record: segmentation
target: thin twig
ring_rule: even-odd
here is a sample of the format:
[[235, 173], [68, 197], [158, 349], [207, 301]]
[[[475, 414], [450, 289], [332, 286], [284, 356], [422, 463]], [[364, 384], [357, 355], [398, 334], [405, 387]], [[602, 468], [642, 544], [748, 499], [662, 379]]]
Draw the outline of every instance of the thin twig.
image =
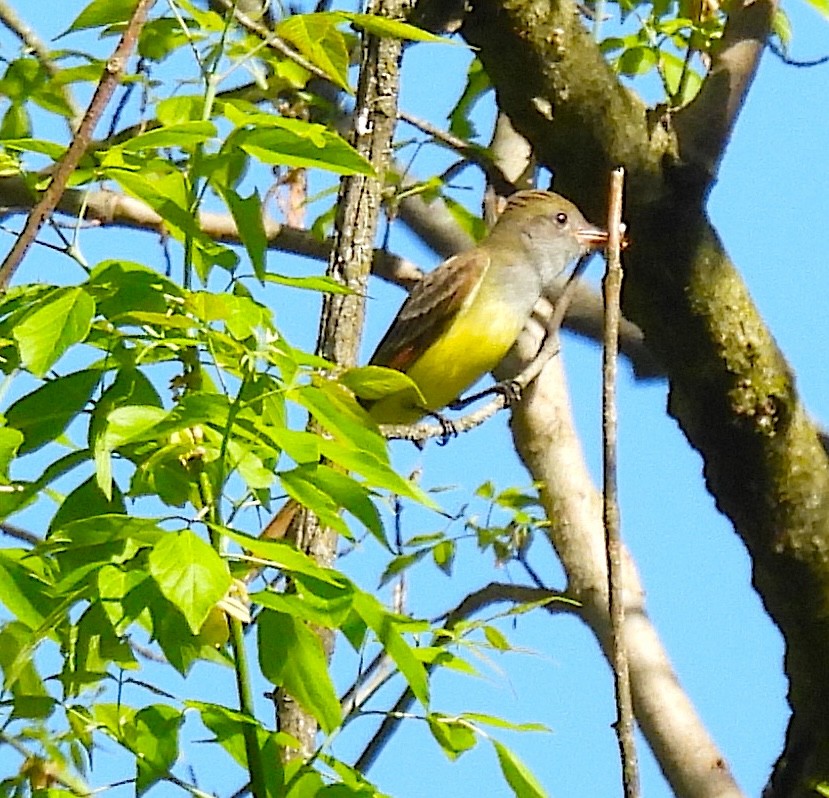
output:
[[638, 768], [634, 737], [634, 722], [627, 654], [624, 639], [624, 593], [617, 486], [617, 422], [615, 398], [618, 357], [618, 335], [620, 319], [620, 298], [622, 275], [620, 256], [622, 198], [624, 170], [618, 167], [611, 175], [610, 203], [608, 227], [609, 237], [606, 274], [603, 283], [605, 302], [605, 318], [603, 360], [602, 422], [603, 442], [603, 515], [606, 548], [612, 666], [614, 674], [617, 712], [615, 727], [621, 757], [623, 785], [625, 798], [637, 798], [639, 791]]
[[[0, 0], [0, 22], [22, 42], [25, 46], [35, 57], [50, 77], [55, 79], [59, 74], [60, 70], [52, 60], [50, 52], [43, 41], [27, 22], [21, 19], [5, 0]], [[80, 123], [80, 115], [73, 98], [67, 86], [56, 82], [51, 85], [58, 88], [67, 104], [72, 111], [72, 115], [68, 122], [70, 130], [74, 132]]]
[[813, 59], [802, 60], [794, 59], [788, 56], [782, 47], [771, 39], [769, 39], [767, 45], [774, 55], [787, 65], [799, 68], [809, 68], [829, 63], [829, 55], [827, 55]]
[[20, 235], [0, 268], [0, 292], [5, 291], [15, 272], [43, 224], [57, 206], [69, 179], [90, 143], [94, 129], [122, 76], [127, 61], [134, 48], [149, 11], [156, 0], [140, 0], [112, 56], [107, 62], [104, 72], [80, 125], [68, 149], [55, 170], [52, 181], [41, 199], [32, 210]]
[[43, 540], [35, 534], [15, 525], [4, 522], [0, 524], [0, 532], [8, 536], [35, 546]]
[[[547, 601], [544, 606], [548, 613], [555, 614], [561, 612], [578, 612], [578, 608], [572, 601], [559, 599], [569, 599], [566, 593], [521, 585], [498, 583], [491, 583], [466, 596], [456, 608], [447, 614], [444, 629], [451, 631], [459, 622], [468, 618], [477, 612], [495, 603], [510, 602], [516, 605]], [[356, 761], [353, 767], [360, 773], [366, 773], [398, 727], [402, 719], [406, 717], [409, 709], [414, 701], [414, 696], [410, 688], [406, 687], [398, 698], [393, 707], [385, 713], [385, 717], [374, 735]], [[425, 666], [430, 675], [436, 666], [434, 660]], [[437, 639], [446, 642], [446, 637]]]
[[488, 180], [500, 195], [509, 195], [515, 191], [516, 187], [493, 161], [485, 149], [438, 127], [425, 120], [411, 114], [403, 110], [398, 110], [398, 119], [405, 122], [430, 136], [438, 142], [456, 151], [469, 161], [479, 166], [485, 174]]

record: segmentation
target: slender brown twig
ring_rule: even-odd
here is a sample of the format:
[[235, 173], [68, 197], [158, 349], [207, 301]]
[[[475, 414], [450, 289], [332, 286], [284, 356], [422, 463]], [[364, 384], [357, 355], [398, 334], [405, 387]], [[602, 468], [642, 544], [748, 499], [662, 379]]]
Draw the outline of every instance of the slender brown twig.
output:
[[156, 0], [140, 0], [113, 54], [106, 64], [104, 72], [70, 146], [56, 168], [51, 182], [41, 199], [33, 208], [20, 235], [0, 267], [0, 291], [5, 291], [17, 268], [46, 220], [56, 208], [65, 189], [67, 182], [90, 143], [94, 129], [122, 76], [127, 61], [135, 46], [149, 11]]
[[[467, 595], [456, 608], [447, 614], [444, 629], [451, 631], [461, 621], [470, 617], [475, 613], [493, 604], [507, 602], [517, 605], [538, 602], [547, 602], [544, 607], [548, 613], [555, 614], [562, 612], [578, 613], [579, 609], [574, 602], [570, 601], [566, 593], [522, 585], [498, 583], [493, 582]], [[386, 713], [383, 721], [354, 764], [355, 769], [362, 773], [366, 773], [398, 727], [414, 701], [414, 696], [410, 688], [406, 687], [390, 710]], [[436, 666], [434, 661], [425, 666], [430, 674]]]
[[624, 638], [624, 626], [625, 622], [623, 573], [617, 487], [617, 420], [615, 398], [618, 357], [618, 336], [621, 313], [620, 300], [622, 273], [620, 258], [622, 197], [624, 170], [620, 167], [612, 172], [609, 205], [607, 267], [603, 284], [605, 303], [605, 326], [604, 330], [602, 411], [603, 439], [603, 517], [605, 532], [609, 605], [611, 662], [614, 674], [617, 712], [615, 727], [621, 757], [623, 785], [625, 798], [637, 798], [639, 791], [638, 768], [634, 737], [634, 721], [627, 653]]

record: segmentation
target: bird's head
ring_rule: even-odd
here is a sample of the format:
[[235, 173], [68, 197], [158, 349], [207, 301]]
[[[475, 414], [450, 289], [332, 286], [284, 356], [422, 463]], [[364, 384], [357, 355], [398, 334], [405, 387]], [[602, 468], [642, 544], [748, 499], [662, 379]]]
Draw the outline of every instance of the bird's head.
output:
[[519, 191], [511, 196], [491, 233], [492, 239], [512, 239], [513, 244], [528, 253], [543, 258], [552, 278], [557, 277], [568, 264], [590, 251], [606, 244], [608, 239], [607, 232], [589, 223], [578, 208], [570, 201], [552, 192], [538, 190]]

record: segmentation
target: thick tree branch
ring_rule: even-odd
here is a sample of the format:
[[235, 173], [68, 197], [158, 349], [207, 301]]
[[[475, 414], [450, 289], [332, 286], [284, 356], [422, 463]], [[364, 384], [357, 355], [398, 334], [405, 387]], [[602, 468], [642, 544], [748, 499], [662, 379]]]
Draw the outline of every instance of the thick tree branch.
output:
[[[681, 154], [687, 150], [685, 119], [676, 132], [662, 116], [650, 120], [643, 107], [611, 74], [568, 0], [478, 0], [463, 29], [496, 85], [499, 101], [519, 131], [532, 141], [540, 160], [555, 171], [556, 186], [596, 218], [604, 217], [606, 173], [611, 166], [625, 165], [629, 176], [625, 216], [631, 236], [623, 301], [626, 316], [641, 326], [649, 346], [667, 370], [671, 387], [670, 408], [694, 447], [703, 455], [708, 488], [747, 546], [753, 561], [755, 586], [786, 640], [792, 716], [785, 750], [772, 781], [773, 796], [806, 796], [814, 783], [829, 782], [829, 716], [819, 708], [829, 706], [829, 686], [824, 665], [829, 659], [829, 621], [823, 609], [829, 605], [829, 461], [796, 391], [792, 371], [777, 348], [704, 212], [709, 176], [685, 167]], [[728, 86], [702, 91], [699, 108], [708, 105], [715, 141], [705, 157], [717, 164], [756, 67], [757, 42], [771, 8], [764, 0], [757, 0], [757, 7], [735, 13], [714, 80]]]
[[[363, 327], [366, 290], [371, 268], [386, 173], [390, 166], [393, 136], [397, 119], [397, 104], [399, 92], [399, 64], [402, 53], [401, 40], [363, 34], [352, 143], [357, 151], [374, 167], [375, 175], [349, 175], [341, 179], [334, 239], [327, 275], [353, 290], [348, 294], [325, 294], [318, 337], [317, 353], [338, 365], [355, 366]], [[334, 530], [324, 528], [312, 513], [304, 511], [300, 514], [299, 525], [292, 528], [297, 544], [321, 564], [330, 566], [336, 554], [337, 536]], [[309, 756], [313, 751], [316, 723], [312, 715], [299, 707], [283, 690], [276, 693], [279, 728], [292, 734], [300, 741], [300, 752], [285, 752], [290, 756]], [[388, 18], [402, 19], [410, 4], [409, 0], [371, 0], [367, 12]], [[333, 631], [321, 628], [318, 632], [329, 655], [333, 648]]]
[[[547, 533], [568, 575], [567, 593], [582, 603], [581, 612], [609, 659], [611, 648], [605, 549], [601, 498], [591, 480], [572, 419], [561, 359], [552, 359], [537, 380], [528, 388], [526, 397], [514, 410], [511, 426], [518, 451], [534, 480], [543, 485], [542, 500], [552, 525]], [[646, 611], [643, 591], [634, 563], [622, 547], [624, 620], [623, 643], [627, 654], [634, 707], [639, 724], [676, 796], [683, 798], [738, 798], [741, 794], [724, 761], [682, 689]], [[517, 351], [526, 363], [538, 347], [538, 339], [526, 334]], [[504, 363], [504, 370], [520, 367], [514, 362]]]

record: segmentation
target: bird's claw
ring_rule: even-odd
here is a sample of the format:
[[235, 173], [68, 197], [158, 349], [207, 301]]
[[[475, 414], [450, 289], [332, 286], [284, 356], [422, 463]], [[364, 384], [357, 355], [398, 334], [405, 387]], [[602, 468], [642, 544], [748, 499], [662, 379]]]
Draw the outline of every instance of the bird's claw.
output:
[[524, 386], [516, 379], [512, 379], [497, 383], [492, 387], [493, 392], [504, 396], [506, 407], [511, 407], [516, 404], [521, 400]]
[[428, 414], [437, 420], [441, 427], [442, 431], [441, 437], [438, 441], [438, 446], [443, 446], [447, 445], [450, 439], [457, 436], [458, 432], [457, 428], [451, 420], [439, 412], [432, 411]]

